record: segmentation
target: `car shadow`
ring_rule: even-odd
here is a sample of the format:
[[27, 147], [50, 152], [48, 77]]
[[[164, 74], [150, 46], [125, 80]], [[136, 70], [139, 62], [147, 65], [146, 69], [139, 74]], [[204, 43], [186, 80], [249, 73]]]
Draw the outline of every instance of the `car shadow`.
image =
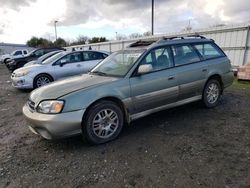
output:
[[[141, 137], [145, 136], [145, 134], [149, 135], [155, 129], [163, 129], [171, 133], [171, 132], [182, 131], [186, 131], [187, 127], [184, 122], [188, 117], [193, 116], [199, 112], [205, 113], [206, 109], [199, 102], [196, 102], [174, 108], [155, 113], [140, 119], [136, 120], [129, 125], [124, 126], [120, 136], [116, 139], [110, 142], [104, 144], [98, 145], [91, 145], [86, 142], [81, 135], [57, 140], [43, 140], [42, 142], [46, 145], [48, 145], [54, 149], [63, 150], [72, 150], [83, 149], [88, 150], [92, 148], [96, 148], [111, 147], [119, 145], [122, 143], [126, 142], [126, 144], [133, 144], [134, 140], [130, 142], [130, 138]], [[177, 119], [179, 123], [174, 123]], [[189, 130], [192, 127], [188, 127]]]

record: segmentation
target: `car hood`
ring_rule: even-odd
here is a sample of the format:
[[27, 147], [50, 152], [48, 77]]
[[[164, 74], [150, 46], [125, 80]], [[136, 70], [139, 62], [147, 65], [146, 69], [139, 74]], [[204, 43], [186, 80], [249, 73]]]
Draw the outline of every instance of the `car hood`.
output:
[[36, 60], [34, 60], [29, 62], [25, 64], [24, 63], [24, 67], [26, 67], [32, 65], [37, 64], [38, 61]]
[[14, 72], [14, 73], [18, 73], [27, 71], [31, 71], [35, 69], [43, 67], [42, 65], [38, 64], [34, 64], [30, 65], [16, 69]]
[[30, 100], [34, 102], [35, 102], [36, 106], [40, 101], [50, 99], [56, 99], [60, 97], [75, 91], [88, 88], [99, 85], [105, 83], [111, 82], [119, 79], [120, 78], [110, 77], [98, 76], [96, 75], [84, 74], [80, 76], [75, 76], [70, 78], [53, 82], [45, 86], [39, 88], [33, 91], [30, 95]]
[[20, 57], [13, 57], [12, 59], [16, 61], [19, 61], [26, 60], [26, 57], [28, 56], [24, 56]]

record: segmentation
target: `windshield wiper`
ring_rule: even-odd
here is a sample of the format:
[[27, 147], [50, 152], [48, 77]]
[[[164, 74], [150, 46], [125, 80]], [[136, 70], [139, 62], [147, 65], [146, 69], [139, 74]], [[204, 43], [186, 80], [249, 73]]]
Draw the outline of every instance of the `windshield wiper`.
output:
[[103, 72], [97, 71], [92, 71], [94, 72], [89, 72], [95, 74], [102, 76], [107, 76], [107, 74]]

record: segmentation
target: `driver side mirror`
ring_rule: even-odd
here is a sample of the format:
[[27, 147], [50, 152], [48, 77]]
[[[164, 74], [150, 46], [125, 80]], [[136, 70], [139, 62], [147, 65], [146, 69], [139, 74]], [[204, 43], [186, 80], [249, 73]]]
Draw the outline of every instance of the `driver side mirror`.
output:
[[137, 74], [140, 75], [151, 72], [153, 69], [152, 65], [150, 64], [143, 64], [145, 65], [141, 65], [139, 66]]
[[68, 62], [67, 61], [66, 59], [61, 59], [60, 63], [60, 67], [61, 67]]

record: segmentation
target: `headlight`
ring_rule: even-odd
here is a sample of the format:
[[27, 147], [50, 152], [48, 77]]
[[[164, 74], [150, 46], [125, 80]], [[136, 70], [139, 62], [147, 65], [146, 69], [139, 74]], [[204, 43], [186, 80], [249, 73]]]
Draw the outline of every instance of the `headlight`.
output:
[[52, 114], [60, 113], [62, 110], [64, 105], [64, 101], [54, 100], [47, 100], [49, 101], [44, 101], [40, 102], [40, 103], [37, 108], [37, 111], [41, 113]]
[[29, 74], [30, 71], [28, 70], [26, 71], [25, 71], [14, 73], [15, 77], [21, 77], [26, 75]]

